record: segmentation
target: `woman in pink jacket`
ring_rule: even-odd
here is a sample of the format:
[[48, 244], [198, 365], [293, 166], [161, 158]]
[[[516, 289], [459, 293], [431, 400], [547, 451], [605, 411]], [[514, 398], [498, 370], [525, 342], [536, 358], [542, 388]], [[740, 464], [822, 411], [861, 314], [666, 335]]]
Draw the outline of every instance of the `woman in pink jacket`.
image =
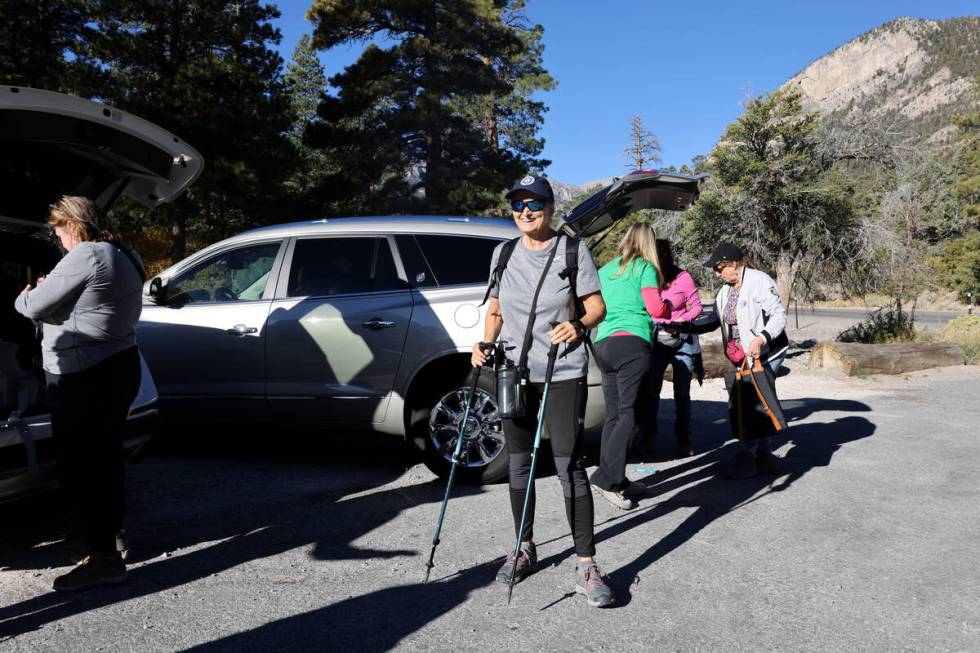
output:
[[656, 242], [658, 256], [663, 274], [661, 292], [663, 299], [669, 302], [671, 310], [668, 318], [653, 318], [656, 328], [650, 375], [650, 388], [644, 430], [644, 441], [650, 449], [656, 436], [660, 394], [663, 384], [665, 372], [668, 365], [673, 367], [673, 389], [675, 409], [676, 458], [687, 457], [693, 454], [691, 438], [691, 410], [690, 387], [695, 368], [695, 359], [701, 354], [697, 334], [680, 334], [669, 328], [670, 322], [689, 321], [701, 315], [702, 307], [696, 283], [690, 273], [678, 267], [675, 262], [670, 242], [659, 238]]

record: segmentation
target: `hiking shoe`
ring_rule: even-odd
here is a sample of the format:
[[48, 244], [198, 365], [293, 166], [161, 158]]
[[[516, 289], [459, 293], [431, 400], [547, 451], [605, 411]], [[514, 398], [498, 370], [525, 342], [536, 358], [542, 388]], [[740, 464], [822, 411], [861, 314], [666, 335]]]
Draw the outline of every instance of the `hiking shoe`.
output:
[[604, 499], [617, 508], [624, 510], [631, 510], [637, 507], [637, 503], [631, 498], [626, 496], [623, 491], [606, 490], [594, 484], [593, 487]]
[[677, 438], [677, 446], [675, 452], [675, 458], [684, 458], [692, 456], [694, 454], [690, 435], [679, 435]]
[[513, 569], [515, 574], [514, 583], [518, 583], [537, 570], [537, 563], [536, 548], [533, 543], [522, 543], [515, 568], [514, 561], [514, 552], [510, 551], [504, 564], [498, 572], [496, 577], [498, 582], [509, 584], [511, 581], [511, 574]]
[[744, 451], [740, 451], [735, 457], [732, 463], [723, 470], [723, 475], [726, 479], [733, 480], [739, 480], [748, 479], [758, 476], [758, 471], [755, 457]]
[[771, 452], [759, 449], [756, 459], [756, 466], [759, 473], [769, 475], [782, 475], [782, 467], [780, 463], [780, 459]]
[[54, 579], [53, 589], [57, 591], [76, 591], [104, 585], [118, 584], [126, 581], [128, 576], [125, 565], [119, 557], [93, 553], [87, 557], [69, 572]]
[[594, 607], [604, 607], [610, 605], [614, 602], [614, 595], [606, 580], [605, 576], [594, 560], [586, 563], [577, 563], [576, 568], [576, 592], [585, 595], [589, 606]]
[[629, 481], [628, 485], [620, 491], [626, 498], [639, 498], [645, 496], [647, 491], [647, 487], [644, 483], [637, 481]]

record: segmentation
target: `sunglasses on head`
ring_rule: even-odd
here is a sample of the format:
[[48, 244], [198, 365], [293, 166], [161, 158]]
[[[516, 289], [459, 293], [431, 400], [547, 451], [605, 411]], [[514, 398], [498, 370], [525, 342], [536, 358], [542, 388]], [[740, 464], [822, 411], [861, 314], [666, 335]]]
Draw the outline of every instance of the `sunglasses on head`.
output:
[[511, 203], [512, 210], [517, 213], [523, 213], [525, 206], [531, 211], [534, 212], [542, 211], [547, 203], [543, 200], [535, 199], [529, 200], [512, 200]]

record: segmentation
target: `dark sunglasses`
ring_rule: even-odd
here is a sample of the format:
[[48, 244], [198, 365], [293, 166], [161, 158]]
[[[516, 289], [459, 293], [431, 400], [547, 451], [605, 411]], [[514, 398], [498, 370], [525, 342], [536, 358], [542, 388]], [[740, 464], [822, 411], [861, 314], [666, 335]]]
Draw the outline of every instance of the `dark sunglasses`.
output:
[[512, 200], [511, 203], [512, 210], [517, 213], [523, 213], [525, 205], [531, 212], [538, 212], [543, 210], [546, 205], [544, 200], [533, 199], [531, 200]]

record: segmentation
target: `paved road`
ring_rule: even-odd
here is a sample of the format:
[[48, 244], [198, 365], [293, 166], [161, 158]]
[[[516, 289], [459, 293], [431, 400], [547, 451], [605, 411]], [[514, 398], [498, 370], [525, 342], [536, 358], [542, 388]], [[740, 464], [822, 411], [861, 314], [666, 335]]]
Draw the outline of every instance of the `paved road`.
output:
[[[869, 310], [859, 308], [816, 308], [800, 307], [798, 312], [791, 306], [788, 315], [788, 333], [792, 340], [801, 341], [809, 339], [821, 340], [832, 339], [847, 328], [868, 318]], [[940, 311], [915, 311], [915, 329], [931, 332], [939, 330], [952, 319], [964, 315], [966, 312]]]
[[171, 446], [130, 470], [131, 581], [124, 586], [65, 597], [47, 590], [67, 555], [51, 498], [0, 508], [0, 646], [4, 651], [339, 650], [467, 651], [830, 650], [977, 650], [980, 639], [980, 585], [975, 546], [980, 537], [980, 442], [977, 438], [979, 367], [957, 367], [892, 378], [850, 379], [795, 370], [778, 381], [793, 427], [779, 443], [787, 475], [729, 483], [716, 477], [716, 464], [730, 455], [721, 385], [715, 380], [695, 389], [697, 457], [682, 461], [650, 461], [660, 472], [643, 477], [650, 490], [640, 509], [625, 514], [597, 499], [598, 558], [619, 590], [619, 606], [609, 610], [590, 609], [573, 592], [571, 545], [557, 479], [548, 470], [539, 485], [536, 533], [544, 569], [517, 587], [511, 607], [493, 576], [512, 537], [506, 486], [460, 488], [451, 502], [431, 584], [419, 583], [444, 485], [383, 438], [280, 435], [256, 442], [235, 434]]

